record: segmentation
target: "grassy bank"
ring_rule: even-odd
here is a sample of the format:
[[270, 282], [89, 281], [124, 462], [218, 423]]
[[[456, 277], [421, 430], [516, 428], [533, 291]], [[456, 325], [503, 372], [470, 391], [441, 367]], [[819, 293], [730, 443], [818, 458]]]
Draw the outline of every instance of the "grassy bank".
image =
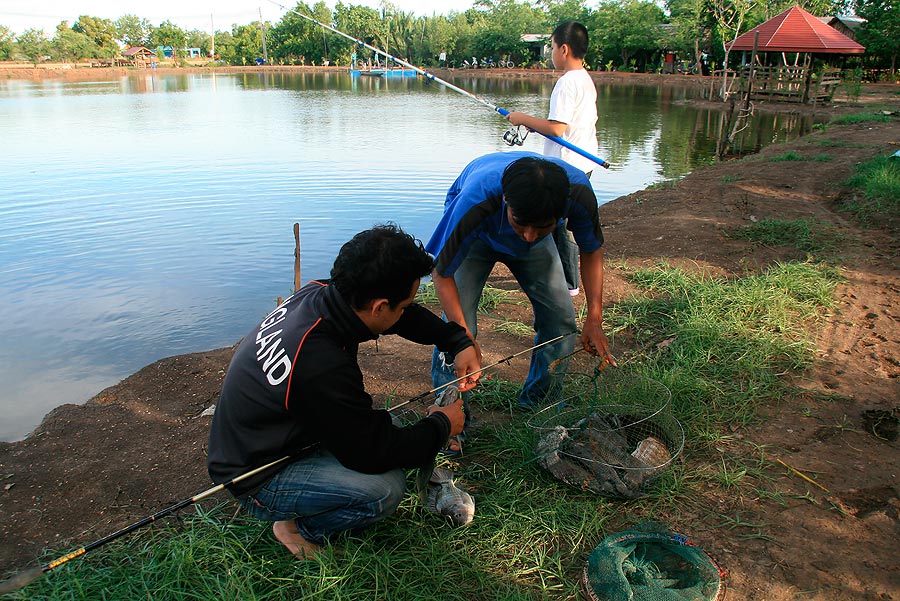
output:
[[[777, 403], [795, 393], [787, 376], [801, 372], [813, 359], [812, 339], [820, 317], [830, 309], [838, 271], [818, 262], [778, 264], [768, 270], [728, 279], [678, 269], [662, 263], [646, 269], [615, 265], [639, 291], [608, 310], [606, 317], [624, 370], [662, 383], [672, 394], [671, 410], [686, 428], [685, 453], [642, 500], [625, 502], [608, 500], [563, 485], [535, 466], [533, 449], [537, 434], [526, 423], [531, 417], [511, 408], [517, 385], [497, 378], [484, 383], [472, 400], [477, 415], [485, 416], [481, 429], [471, 438], [456, 470], [477, 501], [475, 522], [457, 530], [422, 509], [415, 495], [409, 494], [394, 517], [358, 536], [334, 542], [316, 561], [297, 563], [276, 543], [265, 526], [238, 513], [233, 502], [208, 503], [178, 519], [149, 528], [66, 565], [11, 597], [15, 599], [267, 599], [576, 599], [579, 577], [586, 555], [606, 535], [640, 521], [655, 520], [676, 527], [687, 523], [698, 509], [716, 512], [705, 500], [710, 495], [778, 495], [762, 474], [766, 450], [730, 446], [732, 427], [754, 421], [760, 408]], [[748, 536], [766, 536], [733, 516], [717, 517], [727, 528], [748, 528]], [[495, 312], [519, 298], [497, 295]], [[46, 561], [68, 550], [60, 549], [45, 556]], [[615, 378], [615, 370], [607, 370], [600, 377]]]

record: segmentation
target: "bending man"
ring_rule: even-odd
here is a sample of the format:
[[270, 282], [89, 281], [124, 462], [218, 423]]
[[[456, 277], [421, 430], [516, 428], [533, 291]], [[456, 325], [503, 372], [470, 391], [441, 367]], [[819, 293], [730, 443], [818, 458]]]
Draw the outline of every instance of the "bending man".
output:
[[[420, 242], [393, 226], [380, 226], [360, 233], [342, 247], [331, 271], [331, 281], [313, 281], [288, 298], [240, 343], [227, 372], [210, 431], [208, 469], [214, 483], [225, 483], [255, 468], [290, 454], [292, 461], [232, 486], [231, 491], [254, 517], [273, 523], [274, 536], [299, 558], [310, 557], [330, 536], [346, 531], [357, 531], [394, 513], [406, 489], [403, 469], [428, 465], [450, 436], [462, 430], [464, 418], [461, 402], [448, 407], [429, 406], [426, 417], [407, 427], [395, 426], [388, 411], [374, 409], [372, 397], [366, 392], [357, 358], [359, 343], [393, 333], [420, 344], [433, 344], [454, 357], [460, 377], [481, 369], [473, 341], [458, 324], [447, 323], [413, 302], [422, 276], [429, 274], [434, 262]], [[460, 390], [472, 389], [479, 375], [475, 374], [460, 382]]]
[[[556, 247], [550, 234], [565, 219], [579, 247], [582, 282], [586, 294], [587, 314], [582, 328], [581, 343], [587, 351], [615, 363], [602, 327], [603, 257], [597, 200], [585, 173], [561, 160], [526, 152], [505, 152], [486, 155], [472, 161], [463, 171], [447, 192], [443, 216], [426, 247], [437, 259], [432, 276], [436, 291], [447, 319], [463, 326], [473, 340], [477, 335], [477, 308], [482, 291], [494, 265], [499, 261], [508, 267], [532, 303], [536, 345], [562, 335], [574, 334], [535, 351], [532, 355], [529, 373], [519, 397], [519, 404], [527, 409], [538, 406], [551, 389], [553, 379], [548, 372], [549, 363], [572, 352], [577, 328], [573, 304], [568, 291]], [[432, 365], [433, 385], [438, 386], [453, 378], [452, 359], [436, 347]]]

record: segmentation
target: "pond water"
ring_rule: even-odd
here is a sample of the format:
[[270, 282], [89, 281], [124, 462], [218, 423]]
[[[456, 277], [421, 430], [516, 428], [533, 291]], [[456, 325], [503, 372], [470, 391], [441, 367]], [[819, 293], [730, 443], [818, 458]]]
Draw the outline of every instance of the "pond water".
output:
[[[105, 81], [0, 81], [0, 135], [4, 151], [0, 175], [0, 441], [25, 437], [48, 411], [64, 403], [79, 403], [159, 358], [232, 345], [274, 307], [276, 297], [290, 294], [293, 283], [293, 222], [300, 222], [303, 280], [326, 276], [339, 246], [358, 231], [389, 220], [425, 240], [440, 217], [445, 190], [471, 158], [508, 148], [501, 138], [507, 123], [484, 106], [444, 87], [417, 79], [352, 78], [346, 73], [271, 73], [243, 74], [132, 75]], [[601, 203], [688, 172], [712, 156], [721, 115], [678, 103], [691, 92], [669, 88], [603, 84], [598, 91], [600, 156], [614, 163], [613, 169], [595, 171], [592, 182]], [[453, 83], [507, 109], [546, 115], [552, 81], [458, 79]], [[748, 131], [745, 150], [795, 137], [813, 124], [797, 118], [763, 116]], [[543, 139], [532, 133], [523, 148], [540, 152]]]

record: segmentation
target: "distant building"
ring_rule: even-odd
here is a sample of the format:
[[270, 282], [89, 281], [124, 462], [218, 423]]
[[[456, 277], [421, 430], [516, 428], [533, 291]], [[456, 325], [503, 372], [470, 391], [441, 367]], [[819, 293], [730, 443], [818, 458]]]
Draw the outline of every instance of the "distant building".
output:
[[841, 15], [828, 17], [817, 17], [823, 22], [854, 41], [856, 40], [856, 34], [860, 26], [867, 20], [856, 16], [842, 16]]
[[155, 63], [157, 55], [155, 52], [143, 46], [137, 46], [126, 49], [121, 53], [126, 60], [126, 61], [133, 66], [140, 67], [145, 67], [149, 64]]
[[202, 54], [200, 48], [187, 48], [185, 49], [190, 59], [198, 58], [201, 58]]
[[527, 48], [532, 60], [539, 61], [546, 59], [551, 56], [551, 34], [522, 34], [519, 39]]

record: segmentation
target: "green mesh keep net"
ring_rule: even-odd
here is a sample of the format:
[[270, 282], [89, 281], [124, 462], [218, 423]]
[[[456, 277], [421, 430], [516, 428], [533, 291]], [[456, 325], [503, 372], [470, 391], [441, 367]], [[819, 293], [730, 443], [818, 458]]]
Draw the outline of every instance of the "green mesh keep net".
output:
[[648, 529], [624, 531], [606, 538], [596, 547], [589, 557], [583, 573], [583, 585], [588, 598], [599, 601], [710, 601], [724, 598], [725, 591], [719, 568], [707, 553], [691, 544], [685, 536], [662, 530], [652, 531]]

